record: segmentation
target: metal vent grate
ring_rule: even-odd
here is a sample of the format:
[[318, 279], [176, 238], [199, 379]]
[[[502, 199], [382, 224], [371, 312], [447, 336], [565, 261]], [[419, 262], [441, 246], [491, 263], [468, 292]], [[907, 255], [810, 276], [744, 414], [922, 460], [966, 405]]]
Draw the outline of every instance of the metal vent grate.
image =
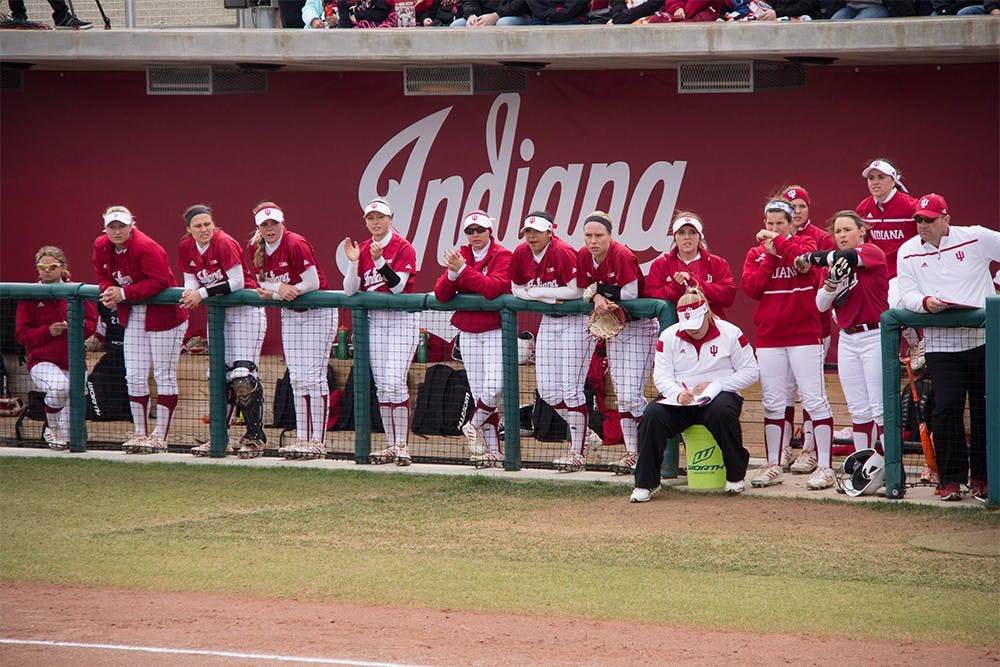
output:
[[734, 93], [798, 87], [804, 87], [807, 81], [806, 68], [802, 65], [794, 63], [759, 61], [725, 61], [717, 62], [682, 63], [678, 64], [678, 93]]
[[24, 79], [23, 70], [19, 68], [7, 67], [0, 67], [0, 90], [11, 92], [20, 92], [24, 90]]
[[408, 66], [404, 68], [404, 95], [410, 96], [423, 95], [457, 95], [490, 94], [509, 92], [524, 92], [527, 87], [527, 72], [502, 67], [483, 65], [446, 65], [444, 66]]
[[148, 95], [206, 95], [262, 93], [267, 91], [267, 72], [232, 67], [210, 66], [176, 67], [151, 66], [146, 69], [147, 83], [146, 91]]

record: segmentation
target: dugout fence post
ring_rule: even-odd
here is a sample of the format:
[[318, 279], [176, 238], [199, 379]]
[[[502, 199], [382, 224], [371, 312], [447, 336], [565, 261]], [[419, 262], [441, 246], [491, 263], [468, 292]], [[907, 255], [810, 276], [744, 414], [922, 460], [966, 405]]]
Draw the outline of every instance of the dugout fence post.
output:
[[885, 455], [885, 493], [887, 499], [902, 499], [905, 492], [905, 473], [902, 461], [903, 448], [900, 404], [899, 400], [900, 384], [899, 339], [901, 326], [895, 315], [895, 311], [889, 310], [880, 315], [880, 330], [883, 385], [883, 444]]
[[226, 313], [226, 307], [217, 301], [211, 299], [207, 304], [207, 327], [209, 350], [210, 430], [210, 458], [225, 458], [229, 446], [227, 389], [226, 382], [225, 346], [226, 344], [224, 332]]
[[1000, 296], [987, 297], [985, 306], [986, 324], [986, 367], [990, 371], [986, 372], [987, 452], [987, 468], [988, 496], [989, 503], [995, 506], [1000, 505], [1000, 413], [1000, 361]]
[[79, 291], [84, 285], [76, 284], [73, 296], [67, 298], [67, 338], [69, 358], [70, 402], [70, 427], [69, 434], [70, 452], [86, 452], [87, 431], [86, 424], [86, 364], [84, 338], [85, 311], [84, 304], [79, 295]]
[[367, 308], [352, 308], [353, 350], [353, 361], [354, 377], [353, 396], [355, 424], [355, 463], [360, 464], [368, 464], [371, 451], [371, 406], [369, 401], [370, 391], [370, 367], [368, 313]]
[[521, 470], [520, 413], [517, 311], [505, 307], [501, 312], [501, 323], [504, 423], [504, 469], [508, 471]]

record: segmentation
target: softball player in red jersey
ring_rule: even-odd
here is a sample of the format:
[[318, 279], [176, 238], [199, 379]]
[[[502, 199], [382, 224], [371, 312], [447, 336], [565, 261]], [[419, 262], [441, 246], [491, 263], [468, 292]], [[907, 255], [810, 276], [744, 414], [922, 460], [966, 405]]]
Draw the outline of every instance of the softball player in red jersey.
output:
[[[475, 405], [470, 421], [472, 427], [481, 432], [488, 451], [482, 454], [472, 453], [473, 465], [502, 465], [503, 460], [499, 440], [499, 415], [497, 410], [502, 389], [501, 317], [499, 311], [457, 311], [451, 319], [452, 324], [461, 331], [462, 355]], [[496, 242], [493, 236], [494, 222], [484, 211], [478, 210], [465, 215], [461, 225], [470, 243], [457, 250], [446, 251], [444, 255], [445, 273], [437, 280], [434, 290], [435, 299], [445, 303], [458, 293], [479, 294], [490, 300], [511, 291], [509, 272], [512, 253]]]
[[[45, 417], [44, 439], [51, 449], [63, 450], [68, 447], [70, 416], [70, 393], [67, 309], [67, 301], [60, 299], [26, 299], [18, 302], [16, 313], [16, 339], [26, 348], [28, 372], [35, 386], [44, 393]], [[64, 253], [56, 246], [45, 246], [36, 251], [35, 258], [40, 284], [53, 284], [72, 281]], [[84, 301], [84, 339], [90, 336], [96, 331], [97, 309], [93, 302]]]
[[[626, 450], [625, 455], [612, 465], [617, 473], [634, 473], [638, 452], [638, 423], [646, 407], [645, 386], [651, 371], [658, 327], [656, 320], [628, 318], [623, 331], [607, 342], [610, 372], [616, 396]], [[583, 300], [593, 301], [595, 312], [604, 312], [617, 301], [645, 297], [645, 280], [635, 256], [628, 248], [612, 240], [611, 233], [613, 222], [606, 213], [597, 210], [586, 218], [584, 224], [585, 247], [578, 252], [577, 276], [578, 286], [585, 289]], [[570, 451], [562, 460], [569, 469], [581, 468], [583, 452]]]
[[836, 309], [839, 329], [838, 373], [852, 421], [855, 450], [873, 448], [879, 444], [883, 421], [881, 340], [879, 330], [879, 317], [888, 307], [888, 282], [885, 255], [876, 245], [867, 242], [864, 221], [853, 211], [840, 211], [832, 218], [831, 227], [838, 248], [835, 252], [824, 249], [804, 254], [796, 260], [796, 268], [804, 272], [812, 266], [835, 267], [828, 273], [822, 289], [816, 292], [816, 303], [821, 312]]
[[718, 256], [710, 254], [704, 236], [702, 219], [697, 214], [681, 210], [675, 215], [671, 225], [671, 241], [666, 252], [651, 263], [646, 281], [646, 296], [670, 301], [676, 305], [681, 296], [690, 288], [697, 287], [704, 296], [716, 317], [725, 319], [725, 310], [734, 304], [737, 289], [728, 261]]
[[791, 233], [792, 207], [783, 200], [772, 200], [765, 205], [765, 228], [757, 233], [759, 244], [747, 251], [741, 281], [743, 289], [751, 298], [759, 301], [754, 313], [765, 428], [765, 440], [768, 462], [751, 480], [752, 486], [759, 487], [782, 483], [781, 455], [783, 422], [787, 393], [786, 380], [789, 368], [795, 376], [804, 409], [812, 416], [819, 466], [806, 483], [809, 489], [829, 488], [834, 482], [831, 458], [833, 421], [826, 395], [823, 373], [823, 349], [819, 316], [814, 300], [819, 276], [813, 272], [802, 274], [795, 269], [794, 261], [798, 255], [815, 250], [815, 242], [809, 237], [799, 237]]
[[[134, 217], [125, 206], [111, 206], [103, 214], [105, 232], [94, 241], [93, 263], [98, 280], [102, 303], [109, 308], [117, 308], [121, 324], [125, 326], [124, 351], [127, 383], [135, 433], [123, 446], [125, 453], [154, 453], [166, 451], [170, 423], [177, 404], [177, 366], [188, 313], [175, 305], [126, 305], [125, 301], [135, 302], [150, 298], [178, 284], [169, 266], [166, 250], [134, 226]], [[155, 432], [150, 435], [147, 429], [149, 390], [148, 377], [151, 365], [157, 389], [157, 415]]]
[[[380, 410], [388, 446], [381, 452], [371, 456], [372, 463], [394, 462], [401, 466], [411, 465], [411, 457], [408, 447], [410, 424], [410, 400], [407, 375], [419, 341], [419, 314], [400, 311], [368, 311], [370, 363], [376, 387]], [[414, 292], [416, 268], [416, 254], [411, 244], [392, 228], [392, 210], [387, 201], [377, 197], [363, 209], [366, 226], [372, 237], [358, 244], [348, 237], [343, 240], [342, 247], [351, 265], [345, 274], [344, 289], [349, 296], [361, 290], [397, 294]]]
[[865, 222], [868, 232], [868, 242], [873, 243], [881, 249], [886, 256], [887, 270], [890, 281], [889, 296], [889, 307], [895, 307], [898, 301], [895, 284], [898, 249], [906, 240], [917, 235], [917, 230], [913, 216], [918, 207], [915, 199], [911, 197], [902, 182], [902, 175], [889, 161], [879, 158], [871, 162], [862, 172], [871, 195], [862, 200], [855, 209]]
[[[588, 410], [584, 393], [584, 385], [595, 342], [587, 327], [587, 315], [542, 315], [535, 342], [535, 375], [539, 396], [568, 423], [572, 451], [583, 453], [587, 434]], [[577, 252], [570, 245], [554, 235], [552, 216], [544, 211], [530, 212], [523, 222], [524, 242], [514, 250], [510, 270], [512, 294], [520, 299], [546, 302], [553, 304], [582, 297], [583, 291], [577, 284]]]
[[[188, 233], [180, 242], [178, 264], [183, 276], [185, 289], [179, 302], [182, 307], [190, 310], [198, 307], [210, 296], [228, 294], [245, 288], [257, 289], [257, 281], [242, 262], [242, 248], [238, 242], [214, 224], [211, 208], [198, 204], [188, 208], [183, 215]], [[239, 406], [246, 425], [246, 432], [240, 439], [239, 458], [253, 458], [261, 455], [267, 439], [263, 429], [264, 393], [257, 374], [261, 347], [267, 329], [263, 308], [243, 306], [226, 309], [224, 330], [225, 360], [227, 371], [227, 385], [235, 404]], [[210, 442], [192, 448], [191, 453], [197, 456], [207, 456], [210, 452]]]
[[[327, 422], [329, 387], [327, 381], [327, 369], [338, 320], [337, 310], [333, 308], [293, 308], [281, 309], [282, 345], [293, 391], [296, 420], [296, 441], [278, 451], [287, 459], [313, 459], [326, 457], [325, 435]], [[286, 230], [284, 212], [273, 202], [262, 202], [252, 209], [257, 230], [248, 249], [254, 251], [252, 265], [257, 268], [259, 285], [257, 291], [261, 298], [294, 301], [298, 296], [312, 291], [329, 289], [326, 278], [318, 263], [312, 246], [302, 235]]]
[[[814, 471], [817, 466], [817, 458], [813, 433], [813, 425], [811, 417], [807, 410], [803, 410], [802, 439], [802, 453], [792, 462], [791, 440], [794, 432], [795, 414], [795, 384], [794, 377], [790, 371], [787, 380], [788, 393], [785, 412], [785, 420], [782, 441], [782, 468], [797, 474], [808, 474]], [[811, 199], [808, 192], [799, 185], [791, 185], [783, 190], [781, 197], [791, 205], [793, 211], [792, 228], [795, 235], [809, 236], [815, 240], [817, 250], [835, 250], [834, 240], [828, 231], [812, 224], [810, 217]], [[823, 341], [823, 354], [825, 359], [831, 343], [831, 316], [829, 310], [819, 312]]]

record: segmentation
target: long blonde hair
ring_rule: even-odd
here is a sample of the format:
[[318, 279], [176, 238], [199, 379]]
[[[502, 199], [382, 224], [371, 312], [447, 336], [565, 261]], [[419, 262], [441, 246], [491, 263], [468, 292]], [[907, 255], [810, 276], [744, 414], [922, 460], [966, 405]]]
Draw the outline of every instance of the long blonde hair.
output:
[[[265, 248], [265, 241], [263, 236], [257, 228], [250, 241], [255, 247], [253, 262], [258, 271], [258, 279], [263, 281], [265, 276], [264, 272]], [[281, 208], [273, 202], [264, 200], [253, 207], [252, 212], [254, 216], [263, 208]]]

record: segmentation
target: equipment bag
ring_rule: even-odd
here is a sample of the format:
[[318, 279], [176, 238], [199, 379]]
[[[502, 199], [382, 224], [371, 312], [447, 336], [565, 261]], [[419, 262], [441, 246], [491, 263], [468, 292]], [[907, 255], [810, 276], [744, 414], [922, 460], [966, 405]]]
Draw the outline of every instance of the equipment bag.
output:
[[533, 437], [537, 440], [545, 442], [562, 442], [567, 440], [568, 426], [565, 420], [547, 403], [542, 399], [536, 389], [535, 396], [535, 401], [531, 420]]
[[[276, 383], [272, 406], [273, 410], [273, 420], [270, 427], [288, 430], [296, 428], [296, 421], [293, 392], [290, 380], [290, 372], [286, 369], [285, 373]], [[335, 384], [335, 376], [333, 368], [327, 365], [327, 376], [328, 392], [333, 392]]]
[[457, 370], [446, 364], [435, 364], [427, 368], [424, 380], [419, 386], [412, 422], [412, 432], [421, 435], [460, 435], [463, 427], [469, 420], [475, 406], [465, 370]]
[[124, 355], [120, 349], [108, 352], [97, 362], [87, 378], [87, 406], [86, 419], [94, 421], [130, 421], [132, 417], [128, 396]]
[[[352, 366], [342, 394], [340, 413], [336, 428], [338, 430], [355, 430], [354, 389], [354, 377], [355, 367]], [[384, 428], [378, 404], [377, 393], [373, 376], [369, 367], [369, 396], [368, 403], [370, 407], [370, 432], [375, 433], [384, 433]]]

